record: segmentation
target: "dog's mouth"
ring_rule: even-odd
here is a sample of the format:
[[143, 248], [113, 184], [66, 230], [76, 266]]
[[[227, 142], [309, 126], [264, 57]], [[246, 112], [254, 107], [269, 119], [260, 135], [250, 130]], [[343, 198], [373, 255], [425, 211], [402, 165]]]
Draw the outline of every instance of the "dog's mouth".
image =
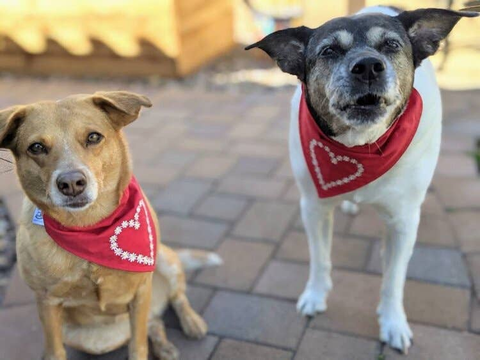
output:
[[369, 111], [386, 106], [387, 102], [384, 97], [374, 93], [367, 93], [367, 94], [359, 96], [351, 102], [341, 107], [342, 111], [352, 110], [356, 110], [363, 111], [361, 110]]
[[75, 200], [77, 199], [73, 200], [70, 200], [64, 203], [63, 206], [64, 208], [72, 210], [82, 210], [86, 208], [91, 204], [90, 200], [86, 199], [81, 199]]

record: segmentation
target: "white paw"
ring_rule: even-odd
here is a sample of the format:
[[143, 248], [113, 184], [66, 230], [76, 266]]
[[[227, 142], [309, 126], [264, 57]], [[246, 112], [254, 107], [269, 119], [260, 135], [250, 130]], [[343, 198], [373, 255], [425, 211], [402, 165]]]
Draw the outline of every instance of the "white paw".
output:
[[405, 314], [401, 311], [393, 312], [387, 312], [381, 313], [379, 317], [380, 333], [380, 340], [385, 343], [386, 343], [391, 347], [407, 354], [409, 348], [412, 344], [413, 333], [412, 332], [407, 321]]
[[299, 298], [297, 305], [297, 310], [301, 315], [306, 316], [313, 316], [317, 313], [323, 312], [327, 309], [326, 300], [328, 291], [323, 290], [314, 290], [307, 287]]
[[348, 201], [343, 201], [340, 206], [343, 213], [349, 215], [357, 215], [359, 211], [359, 206], [356, 204], [352, 202]]

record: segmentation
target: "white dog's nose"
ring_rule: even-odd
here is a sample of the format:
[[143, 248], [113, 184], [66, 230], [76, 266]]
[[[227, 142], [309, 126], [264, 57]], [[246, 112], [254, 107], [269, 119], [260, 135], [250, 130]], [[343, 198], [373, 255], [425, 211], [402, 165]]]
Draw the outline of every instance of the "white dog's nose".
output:
[[384, 62], [380, 59], [375, 57], [365, 57], [354, 64], [352, 68], [351, 67], [351, 72], [355, 78], [363, 82], [370, 82], [378, 79], [382, 74], [385, 70], [385, 66]]

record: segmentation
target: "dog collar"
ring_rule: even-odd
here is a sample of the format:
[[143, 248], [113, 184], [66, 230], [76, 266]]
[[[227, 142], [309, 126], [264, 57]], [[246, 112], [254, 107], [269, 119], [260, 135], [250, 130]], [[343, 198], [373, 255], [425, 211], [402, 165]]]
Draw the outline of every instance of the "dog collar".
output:
[[139, 185], [133, 176], [124, 193], [120, 203], [116, 210], [107, 218], [92, 226], [84, 227], [66, 227], [47, 215], [35, 210], [33, 222], [40, 225], [42, 215], [46, 232], [60, 247], [73, 254], [88, 261], [110, 268], [127, 271], [138, 272], [149, 272], [154, 270], [156, 257], [156, 233], [152, 216]]
[[353, 191], [372, 182], [384, 174], [394, 166], [404, 153], [412, 141], [418, 127], [422, 113], [423, 106], [421, 97], [417, 90], [413, 89], [404, 112], [398, 117], [390, 128], [375, 143], [360, 146], [348, 147], [326, 136], [318, 126], [308, 109], [303, 88], [299, 111], [299, 127], [302, 149], [310, 173], [320, 198], [332, 197]]

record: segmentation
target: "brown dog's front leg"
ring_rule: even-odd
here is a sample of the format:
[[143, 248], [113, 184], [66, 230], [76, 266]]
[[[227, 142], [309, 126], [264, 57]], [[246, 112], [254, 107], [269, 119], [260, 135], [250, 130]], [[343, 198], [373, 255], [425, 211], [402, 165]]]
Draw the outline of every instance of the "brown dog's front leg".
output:
[[148, 356], [148, 322], [150, 310], [152, 280], [150, 275], [143, 284], [139, 286], [134, 298], [129, 305], [129, 309], [131, 332], [131, 337], [129, 345], [129, 360], [147, 360]]
[[37, 306], [44, 333], [45, 339], [44, 360], [66, 360], [66, 354], [62, 338], [62, 305], [54, 305], [43, 299], [37, 299]]

